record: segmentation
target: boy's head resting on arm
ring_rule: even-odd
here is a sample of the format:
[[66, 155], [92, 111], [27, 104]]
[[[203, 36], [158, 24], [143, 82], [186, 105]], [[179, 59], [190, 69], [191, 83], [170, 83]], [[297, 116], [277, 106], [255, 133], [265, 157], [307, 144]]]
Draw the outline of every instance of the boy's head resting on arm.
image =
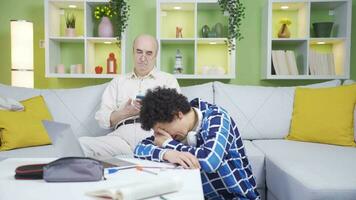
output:
[[197, 117], [195, 112], [190, 105], [187, 99], [184, 95], [178, 93], [175, 89], [171, 89], [167, 88], [158, 87], [153, 90], [149, 90], [142, 101], [142, 105], [140, 113], [141, 125], [144, 130], [148, 130], [153, 129], [156, 134], [160, 129], [168, 133], [172, 138], [176, 140], [181, 141], [185, 138], [188, 132], [192, 130], [197, 120]]

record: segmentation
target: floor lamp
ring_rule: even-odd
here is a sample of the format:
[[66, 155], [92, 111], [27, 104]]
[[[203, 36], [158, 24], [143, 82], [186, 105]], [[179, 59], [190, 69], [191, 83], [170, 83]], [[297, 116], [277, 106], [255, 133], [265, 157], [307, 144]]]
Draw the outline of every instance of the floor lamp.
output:
[[11, 26], [11, 84], [12, 86], [32, 88], [34, 87], [34, 78], [33, 65], [34, 67], [33, 54], [33, 23], [28, 21], [22, 20], [11, 20], [10, 24]]

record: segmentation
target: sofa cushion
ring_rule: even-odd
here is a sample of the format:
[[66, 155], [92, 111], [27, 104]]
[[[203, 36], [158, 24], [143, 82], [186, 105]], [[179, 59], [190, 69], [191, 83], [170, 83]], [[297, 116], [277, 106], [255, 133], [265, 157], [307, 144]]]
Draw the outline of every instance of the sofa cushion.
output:
[[43, 90], [42, 93], [45, 99], [49, 109], [52, 114], [54, 121], [70, 124], [73, 131], [77, 137], [84, 136], [100, 136], [106, 134], [109, 130], [101, 129], [94, 117], [95, 113], [99, 108], [101, 101], [101, 97], [104, 90], [107, 84], [102, 84], [100, 85], [92, 86], [80, 88], [70, 89], [61, 89]]
[[[354, 140], [356, 143], [356, 106], [355, 104], [354, 113]], [[353, 80], [345, 80], [343, 83], [343, 85], [347, 85], [356, 84], [356, 82]]]
[[337, 87], [312, 89], [310, 88], [297, 88], [295, 93], [294, 106], [290, 131], [286, 139], [294, 140], [329, 144], [333, 144], [345, 146], [355, 146], [353, 125], [354, 121], [354, 109], [356, 101], [356, 85], [351, 85], [347, 86], [341, 86]]
[[[292, 113], [295, 87], [274, 87], [252, 86], [241, 86], [228, 84], [224, 84], [220, 82], [214, 82], [215, 94], [215, 102], [216, 104], [225, 108], [236, 122], [239, 128], [239, 130], [243, 139], [282, 139], [288, 134], [289, 130]], [[339, 79], [327, 82], [305, 86], [306, 87], [331, 87], [340, 85]]]
[[33, 89], [13, 87], [1, 84], [0, 85], [0, 93], [4, 96], [12, 98], [19, 101], [30, 98], [34, 96], [43, 95], [49, 110], [51, 113], [54, 121], [70, 124], [76, 136], [99, 136], [104, 135], [110, 131], [100, 128], [94, 117], [95, 113], [99, 108], [102, 94], [107, 85], [105, 84], [72, 89]]
[[2, 157], [3, 158], [12, 158], [16, 157], [21, 158], [25, 158], [30, 157], [28, 158], [38, 157], [42, 157], [46, 158], [51, 157], [57, 157], [58, 155], [53, 145], [45, 145], [43, 146], [30, 147], [24, 148], [16, 149], [8, 151], [4, 151], [0, 152], [0, 161]]
[[14, 87], [2, 84], [0, 84], [0, 92], [1, 96], [3, 96], [15, 99], [15, 100], [20, 101], [31, 98], [35, 96], [37, 96], [41, 95], [41, 90], [37, 89], [24, 88], [18, 87]]
[[13, 149], [33, 146], [46, 145], [50, 144], [50, 140], [47, 133], [42, 124], [42, 120], [52, 120], [51, 114], [49, 112], [42, 96], [37, 96], [20, 102], [25, 106], [24, 111], [14, 111], [0, 110], [0, 136], [1, 140], [0, 151], [9, 150]]
[[343, 83], [343, 85], [347, 85], [356, 84], [356, 82], [353, 80], [345, 80]]
[[266, 159], [266, 181], [267, 187], [277, 199], [300, 200], [314, 200], [319, 199], [348, 200], [355, 199], [356, 193], [356, 175], [355, 171], [356, 167], [356, 148], [352, 147], [344, 147], [331, 145], [312, 143], [284, 140], [254, 140], [253, 144], [263, 152], [265, 153]]
[[264, 162], [265, 158], [264, 153], [254, 146], [250, 140], [243, 140], [243, 143], [245, 148], [246, 154], [248, 157], [249, 162], [252, 168], [253, 176], [254, 174], [256, 181], [258, 190], [259, 189], [265, 189], [265, 173]]
[[183, 95], [185, 95], [188, 99], [190, 101], [198, 97], [205, 101], [209, 102], [210, 103], [214, 103], [213, 85], [213, 81], [208, 83], [198, 85], [183, 87], [181, 87], [181, 91]]

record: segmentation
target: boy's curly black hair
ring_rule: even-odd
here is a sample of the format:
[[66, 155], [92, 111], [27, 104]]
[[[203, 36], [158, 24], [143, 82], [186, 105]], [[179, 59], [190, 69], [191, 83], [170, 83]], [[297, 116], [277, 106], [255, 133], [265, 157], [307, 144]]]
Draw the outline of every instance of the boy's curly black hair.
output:
[[180, 110], [184, 115], [190, 111], [191, 107], [187, 99], [184, 95], [180, 94], [174, 89], [158, 87], [152, 90], [148, 90], [145, 96], [142, 100], [141, 104], [142, 106], [140, 112], [141, 127], [145, 130], [149, 130], [158, 123], [167, 122], [172, 122], [174, 118]]

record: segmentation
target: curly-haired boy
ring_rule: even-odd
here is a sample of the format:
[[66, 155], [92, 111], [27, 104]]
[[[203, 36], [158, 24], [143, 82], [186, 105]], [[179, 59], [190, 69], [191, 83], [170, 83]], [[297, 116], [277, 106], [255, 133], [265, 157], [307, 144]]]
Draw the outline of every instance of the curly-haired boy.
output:
[[186, 97], [180, 94], [174, 89], [168, 89], [159, 87], [153, 90], [149, 90], [142, 101], [142, 105], [140, 115], [142, 128], [146, 130], [154, 129], [154, 136], [148, 138], [139, 143], [134, 152], [135, 157], [145, 159], [161, 162], [164, 161], [181, 165], [185, 168], [200, 168], [204, 194], [206, 199], [260, 199], [259, 193], [257, 192], [255, 180], [245, 152], [243, 144], [235, 122], [223, 108], [210, 104], [199, 99], [194, 99], [189, 103]]

